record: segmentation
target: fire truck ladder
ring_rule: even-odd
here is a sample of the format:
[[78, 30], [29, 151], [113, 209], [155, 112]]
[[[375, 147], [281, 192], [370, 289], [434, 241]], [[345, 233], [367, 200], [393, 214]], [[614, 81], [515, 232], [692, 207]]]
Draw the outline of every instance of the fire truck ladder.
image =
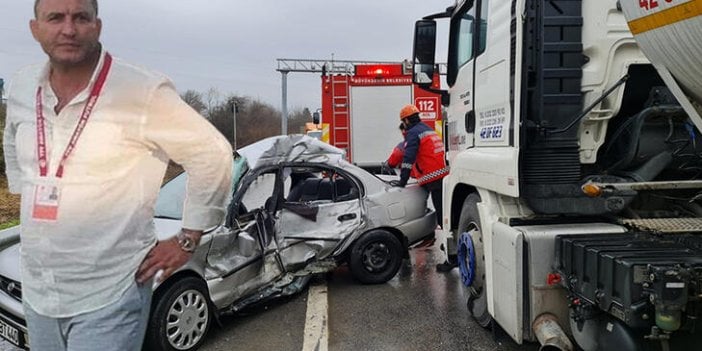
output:
[[349, 88], [349, 75], [330, 75], [332, 95], [332, 118], [334, 122], [333, 135], [333, 144], [340, 148], [344, 149], [347, 153], [348, 157], [351, 157], [349, 148], [350, 138], [350, 114], [349, 97], [350, 93]]

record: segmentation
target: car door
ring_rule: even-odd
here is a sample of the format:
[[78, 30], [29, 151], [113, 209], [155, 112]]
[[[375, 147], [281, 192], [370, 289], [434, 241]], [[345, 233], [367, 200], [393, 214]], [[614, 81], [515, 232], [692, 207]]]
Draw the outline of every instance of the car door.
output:
[[227, 225], [212, 234], [212, 241], [207, 259], [206, 276], [208, 280], [220, 279], [217, 283], [210, 286], [210, 294], [219, 306], [225, 306], [251, 293], [281, 277], [284, 271], [275, 256], [276, 250], [274, 218], [270, 214], [271, 201], [280, 187], [276, 185], [278, 181], [278, 168], [272, 167], [246, 177], [242, 181], [242, 186], [236, 193], [229, 209]]
[[283, 260], [289, 268], [308, 261], [312, 258], [321, 259], [327, 258], [339, 244], [343, 240], [356, 231], [362, 225], [362, 210], [359, 186], [360, 182], [349, 174], [329, 167], [314, 167], [310, 168], [288, 167], [282, 173], [291, 179], [289, 190], [285, 195], [285, 199], [276, 215], [276, 234], [281, 243]]

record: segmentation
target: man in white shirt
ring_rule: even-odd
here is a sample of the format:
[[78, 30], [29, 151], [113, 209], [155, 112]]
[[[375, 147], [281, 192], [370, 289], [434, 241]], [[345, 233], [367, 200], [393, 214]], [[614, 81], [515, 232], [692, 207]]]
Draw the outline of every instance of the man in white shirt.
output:
[[[216, 129], [181, 100], [170, 81], [166, 77], [114, 58], [103, 49], [99, 41], [101, 27], [96, 0], [35, 0], [35, 18], [30, 23], [31, 32], [48, 56], [48, 63], [22, 69], [10, 84], [4, 144], [6, 169], [10, 191], [22, 194], [21, 219], [23, 296], [31, 348], [35, 350], [140, 350], [150, 309], [151, 279], [161, 270], [161, 279], [165, 279], [189, 259], [204, 230], [220, 224], [225, 213], [224, 203], [230, 189], [232, 154], [231, 146]], [[170, 240], [157, 242], [153, 221], [153, 207], [169, 158], [181, 164], [189, 175], [181, 232]]]

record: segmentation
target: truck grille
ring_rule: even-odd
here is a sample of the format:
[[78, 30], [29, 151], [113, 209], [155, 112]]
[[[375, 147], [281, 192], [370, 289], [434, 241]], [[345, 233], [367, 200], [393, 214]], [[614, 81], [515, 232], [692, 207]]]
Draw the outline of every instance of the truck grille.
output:
[[544, 148], [532, 149], [524, 151], [521, 159], [523, 177], [526, 185], [540, 185], [545, 184], [551, 186], [555, 184], [572, 184], [580, 182], [581, 178], [581, 170], [580, 166], [578, 146], [574, 144], [572, 145], [555, 145], [550, 148]]
[[17, 300], [21, 302], [22, 295], [22, 291], [21, 282], [13, 280], [3, 276], [0, 276], [0, 290]]

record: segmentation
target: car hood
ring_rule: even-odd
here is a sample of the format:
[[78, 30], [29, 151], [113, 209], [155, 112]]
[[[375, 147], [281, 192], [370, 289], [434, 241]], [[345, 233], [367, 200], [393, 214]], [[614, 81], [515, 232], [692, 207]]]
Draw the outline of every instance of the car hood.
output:
[[[20, 226], [16, 226], [0, 231], [0, 275], [16, 281], [21, 281], [19, 264], [20, 256]], [[154, 221], [156, 234], [159, 240], [163, 240], [173, 236], [181, 229], [181, 221], [177, 220], [155, 218]]]

